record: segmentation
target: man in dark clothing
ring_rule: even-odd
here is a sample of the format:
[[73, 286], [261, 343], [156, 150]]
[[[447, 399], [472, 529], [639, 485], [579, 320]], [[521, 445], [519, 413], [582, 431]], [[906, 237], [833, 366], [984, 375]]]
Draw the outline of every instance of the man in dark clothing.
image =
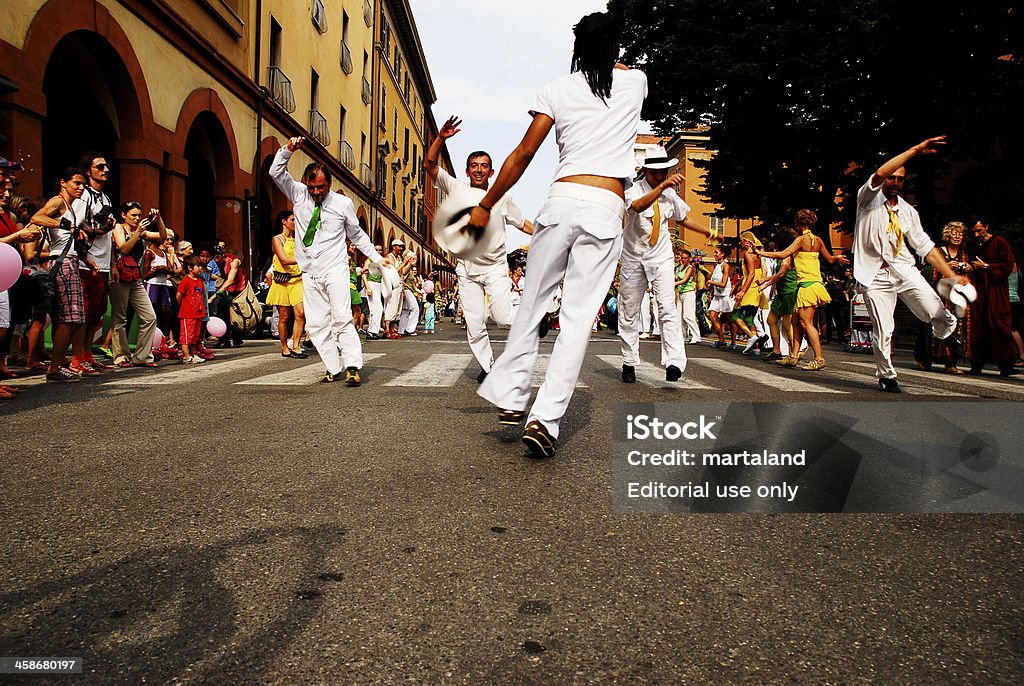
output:
[[998, 365], [1001, 377], [1018, 373], [1013, 366], [1016, 357], [1012, 338], [1011, 327], [1012, 322], [1008, 280], [1014, 266], [1013, 254], [1009, 243], [1002, 237], [992, 235], [989, 231], [989, 222], [982, 218], [971, 223], [974, 239], [971, 279], [979, 295], [971, 307], [970, 339], [971, 345], [971, 375], [980, 375], [985, 363], [991, 361]]

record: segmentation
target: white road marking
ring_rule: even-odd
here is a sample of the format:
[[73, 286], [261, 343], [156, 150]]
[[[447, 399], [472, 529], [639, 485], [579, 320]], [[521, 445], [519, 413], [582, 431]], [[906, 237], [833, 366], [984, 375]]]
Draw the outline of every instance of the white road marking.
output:
[[[284, 386], [299, 386], [310, 385], [318, 382], [325, 370], [322, 362], [317, 360], [285, 371], [236, 382], [235, 385]], [[363, 353], [364, 362], [382, 357], [385, 353]]]
[[431, 355], [424, 361], [383, 385], [391, 387], [451, 387], [461, 378], [467, 366], [473, 359], [473, 354], [450, 354], [439, 353]]
[[[807, 381], [793, 378], [788, 374], [761, 370], [749, 365], [740, 364], [723, 359], [691, 358], [688, 364], [709, 368], [717, 372], [739, 377], [765, 385], [782, 392], [824, 393], [837, 394], [848, 394], [849, 391], [832, 388]], [[809, 379], [813, 372], [803, 372]]]
[[[945, 385], [950, 384], [961, 385], [973, 388], [1009, 393], [1015, 395], [1024, 396], [1024, 390], [1018, 381], [996, 381], [1002, 378], [995, 375], [984, 377], [957, 376], [945, 374], [941, 372], [927, 372], [916, 370], [898, 369], [898, 382], [905, 377], [925, 379]], [[872, 363], [850, 362], [842, 362], [846, 365], [874, 370], [876, 365]]]
[[175, 371], [166, 372], [155, 370], [139, 370], [136, 374], [129, 378], [103, 383], [107, 385], [148, 386], [177, 384], [243, 370], [268, 363], [275, 359], [280, 359], [280, 352], [226, 361], [212, 361], [195, 365], [180, 365], [165, 364], [160, 366], [176, 366]]
[[[537, 388], [541, 386], [544, 382], [545, 377], [550, 361], [551, 356], [547, 354], [538, 354], [536, 362], [533, 369], [532, 382], [532, 387]], [[587, 388], [587, 385], [578, 379], [575, 388]]]
[[[699, 390], [715, 390], [715, 387], [704, 384], [689, 377], [685, 370], [683, 376], [678, 382], [670, 382], [665, 379], [665, 369], [642, 360], [635, 368], [636, 376], [638, 381], [650, 386], [661, 388], [685, 388]], [[622, 361], [621, 355], [597, 355], [598, 359], [621, 371]], [[692, 358], [688, 363], [692, 363]]]

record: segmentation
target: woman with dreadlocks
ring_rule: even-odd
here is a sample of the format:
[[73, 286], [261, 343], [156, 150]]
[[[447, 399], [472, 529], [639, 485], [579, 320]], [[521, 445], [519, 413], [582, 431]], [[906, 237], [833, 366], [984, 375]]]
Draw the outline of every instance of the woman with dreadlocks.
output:
[[528, 417], [523, 440], [535, 458], [553, 456], [561, 420], [573, 392], [586, 351], [591, 328], [613, 277], [621, 249], [625, 191], [635, 172], [633, 148], [647, 85], [646, 75], [617, 63], [620, 48], [618, 24], [607, 13], [594, 13], [583, 17], [574, 28], [575, 40], [570, 74], [543, 85], [531, 114], [534, 118], [520, 144], [506, 159], [494, 183], [470, 215], [470, 225], [480, 230], [487, 224], [492, 206], [516, 183], [553, 127], [559, 151], [559, 163], [546, 201], [537, 216], [527, 262], [524, 293], [505, 348], [477, 393], [500, 408], [500, 423], [516, 426], [523, 420], [531, 392], [531, 380], [539, 342], [538, 326], [562, 281], [561, 330], [555, 342], [545, 378]]

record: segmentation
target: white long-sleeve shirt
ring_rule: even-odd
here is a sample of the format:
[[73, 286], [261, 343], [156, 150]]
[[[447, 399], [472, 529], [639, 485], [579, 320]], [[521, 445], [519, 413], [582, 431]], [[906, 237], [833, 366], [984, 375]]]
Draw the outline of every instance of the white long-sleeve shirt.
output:
[[627, 214], [623, 235], [621, 276], [628, 277], [641, 265], [649, 277], [653, 277], [659, 267], [674, 260], [668, 220], [683, 222], [691, 208], [679, 197], [675, 190], [669, 188], [662, 192], [655, 202], [659, 204], [661, 224], [658, 239], [652, 247], [650, 241], [653, 229], [654, 203], [642, 212], [633, 211], [631, 204], [652, 190], [646, 179], [642, 179], [625, 191]]
[[[498, 265], [507, 270], [507, 254], [506, 243], [507, 231], [496, 231], [488, 235], [488, 242], [480, 254], [471, 260], [457, 260], [457, 274], [473, 275], [489, 271]], [[522, 212], [507, 192], [491, 209], [491, 217], [501, 216], [506, 227], [511, 226], [521, 230], [525, 227], [525, 221]], [[438, 168], [435, 186], [447, 195], [462, 187], [469, 187], [469, 184], [455, 178], [442, 168]]]
[[341, 274], [348, 278], [349, 268], [346, 239], [373, 262], [379, 262], [383, 257], [375, 250], [369, 236], [360, 228], [352, 200], [330, 190], [321, 206], [321, 224], [310, 246], [306, 247], [302, 240], [308, 228], [315, 206], [305, 185], [296, 181], [286, 169], [292, 153], [285, 146], [278, 150], [270, 169], [270, 174], [275, 183], [292, 202], [296, 222], [295, 249], [295, 258], [300, 270], [312, 276], [321, 276], [332, 273]]
[[873, 188], [870, 177], [866, 184], [859, 189], [857, 197], [857, 207], [854, 240], [854, 279], [864, 286], [870, 285], [884, 262], [900, 275], [905, 277], [917, 269], [912, 252], [923, 259], [935, 246], [922, 227], [919, 215], [915, 208], [900, 197], [894, 209], [900, 225], [904, 244], [898, 255], [895, 252], [895, 235], [885, 233], [889, 220], [885, 195], [881, 192], [882, 184]]

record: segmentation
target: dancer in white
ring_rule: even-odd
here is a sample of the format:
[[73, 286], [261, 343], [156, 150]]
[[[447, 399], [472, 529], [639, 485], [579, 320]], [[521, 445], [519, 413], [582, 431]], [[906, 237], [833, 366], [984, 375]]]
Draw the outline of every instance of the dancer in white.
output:
[[[477, 381], [482, 382], [489, 372], [493, 363], [493, 353], [486, 325], [487, 311], [489, 307], [491, 319], [499, 326], [506, 327], [511, 325], [513, 317], [511, 286], [508, 268], [505, 232], [496, 232], [489, 236], [486, 248], [479, 256], [469, 260], [458, 260], [456, 268], [469, 346], [481, 368]], [[462, 121], [453, 115], [444, 124], [425, 155], [423, 163], [428, 181], [435, 181], [438, 188], [446, 194], [467, 184], [454, 178], [437, 164], [444, 142], [458, 133]], [[494, 171], [490, 155], [483, 151], [474, 151], [467, 158], [466, 174], [470, 187], [488, 190]], [[521, 211], [509, 195], [504, 194], [494, 203], [492, 211], [504, 217], [506, 227], [513, 226], [528, 234], [533, 234], [533, 223], [524, 219]]]
[[310, 163], [305, 169], [300, 184], [289, 173], [287, 167], [291, 156], [305, 139], [296, 136], [278, 150], [269, 172], [276, 184], [292, 202], [296, 221], [295, 258], [303, 273], [303, 299], [306, 315], [307, 330], [326, 368], [320, 382], [332, 382], [345, 369], [345, 382], [352, 387], [361, 384], [359, 372], [363, 363], [361, 343], [352, 318], [347, 241], [353, 244], [374, 263], [383, 260], [358, 222], [353, 202], [348, 198], [330, 190], [331, 178], [330, 171], [319, 163]]
[[666, 381], [679, 381], [686, 366], [686, 358], [681, 320], [676, 306], [675, 269], [671, 235], [667, 220], [675, 220], [677, 224], [707, 234], [708, 230], [687, 217], [691, 208], [679, 197], [676, 188], [685, 180], [682, 174], [667, 172], [678, 164], [678, 158], [669, 159], [663, 147], [657, 146], [649, 150], [641, 171], [643, 178], [626, 191], [627, 218], [623, 236], [618, 307], [618, 319], [622, 358], [621, 381], [632, 384], [636, 381], [635, 366], [640, 362], [638, 325], [648, 281], [651, 287], [661, 331], [661, 365], [666, 368]]
[[900, 197], [905, 175], [905, 165], [917, 155], [936, 153], [945, 142], [945, 136], [925, 140], [882, 164], [858, 192], [854, 246], [854, 276], [871, 316], [874, 337], [873, 349], [879, 386], [883, 391], [896, 393], [900, 391], [891, 357], [891, 341], [895, 327], [894, 314], [897, 298], [903, 301], [919, 320], [931, 323], [934, 336], [942, 341], [946, 339], [956, 330], [957, 318], [944, 307], [941, 299], [917, 269], [913, 254], [930, 264], [945, 277], [966, 286], [967, 277], [955, 273], [923, 228], [917, 210]]
[[522, 440], [536, 458], [553, 456], [561, 422], [575, 387], [595, 318], [606, 296], [621, 251], [624, 192], [635, 171], [633, 151], [643, 101], [647, 93], [646, 75], [617, 63], [620, 26], [605, 12], [585, 16], [573, 29], [576, 36], [570, 74], [548, 83], [539, 92], [531, 123], [522, 141], [505, 162], [494, 184], [470, 215], [470, 226], [482, 231], [494, 206], [520, 178], [548, 134], [554, 128], [560, 159], [548, 197], [539, 213], [529, 252], [523, 298], [504, 350], [477, 393], [499, 407], [501, 424], [519, 424], [531, 394], [533, 369], [539, 346], [538, 326], [563, 278], [563, 298], [560, 315], [561, 330], [554, 344], [546, 375], [529, 415]]
[[[381, 338], [380, 333], [384, 311], [383, 276], [382, 266], [378, 263], [371, 263], [362, 271], [362, 277], [368, 302], [369, 318], [367, 325], [367, 340], [375, 340]], [[374, 249], [379, 253], [383, 252], [383, 247], [375, 244]]]
[[732, 267], [726, 260], [729, 248], [720, 244], [714, 251], [713, 255], [716, 265], [707, 286], [713, 288], [712, 297], [709, 307], [709, 315], [715, 333], [718, 339], [711, 347], [716, 348], [722, 348], [727, 346], [724, 339], [723, 326], [729, 326], [731, 341], [730, 349], [735, 350], [735, 329], [728, 320], [722, 322], [722, 315], [730, 314], [734, 308], [734, 298], [732, 294]]

